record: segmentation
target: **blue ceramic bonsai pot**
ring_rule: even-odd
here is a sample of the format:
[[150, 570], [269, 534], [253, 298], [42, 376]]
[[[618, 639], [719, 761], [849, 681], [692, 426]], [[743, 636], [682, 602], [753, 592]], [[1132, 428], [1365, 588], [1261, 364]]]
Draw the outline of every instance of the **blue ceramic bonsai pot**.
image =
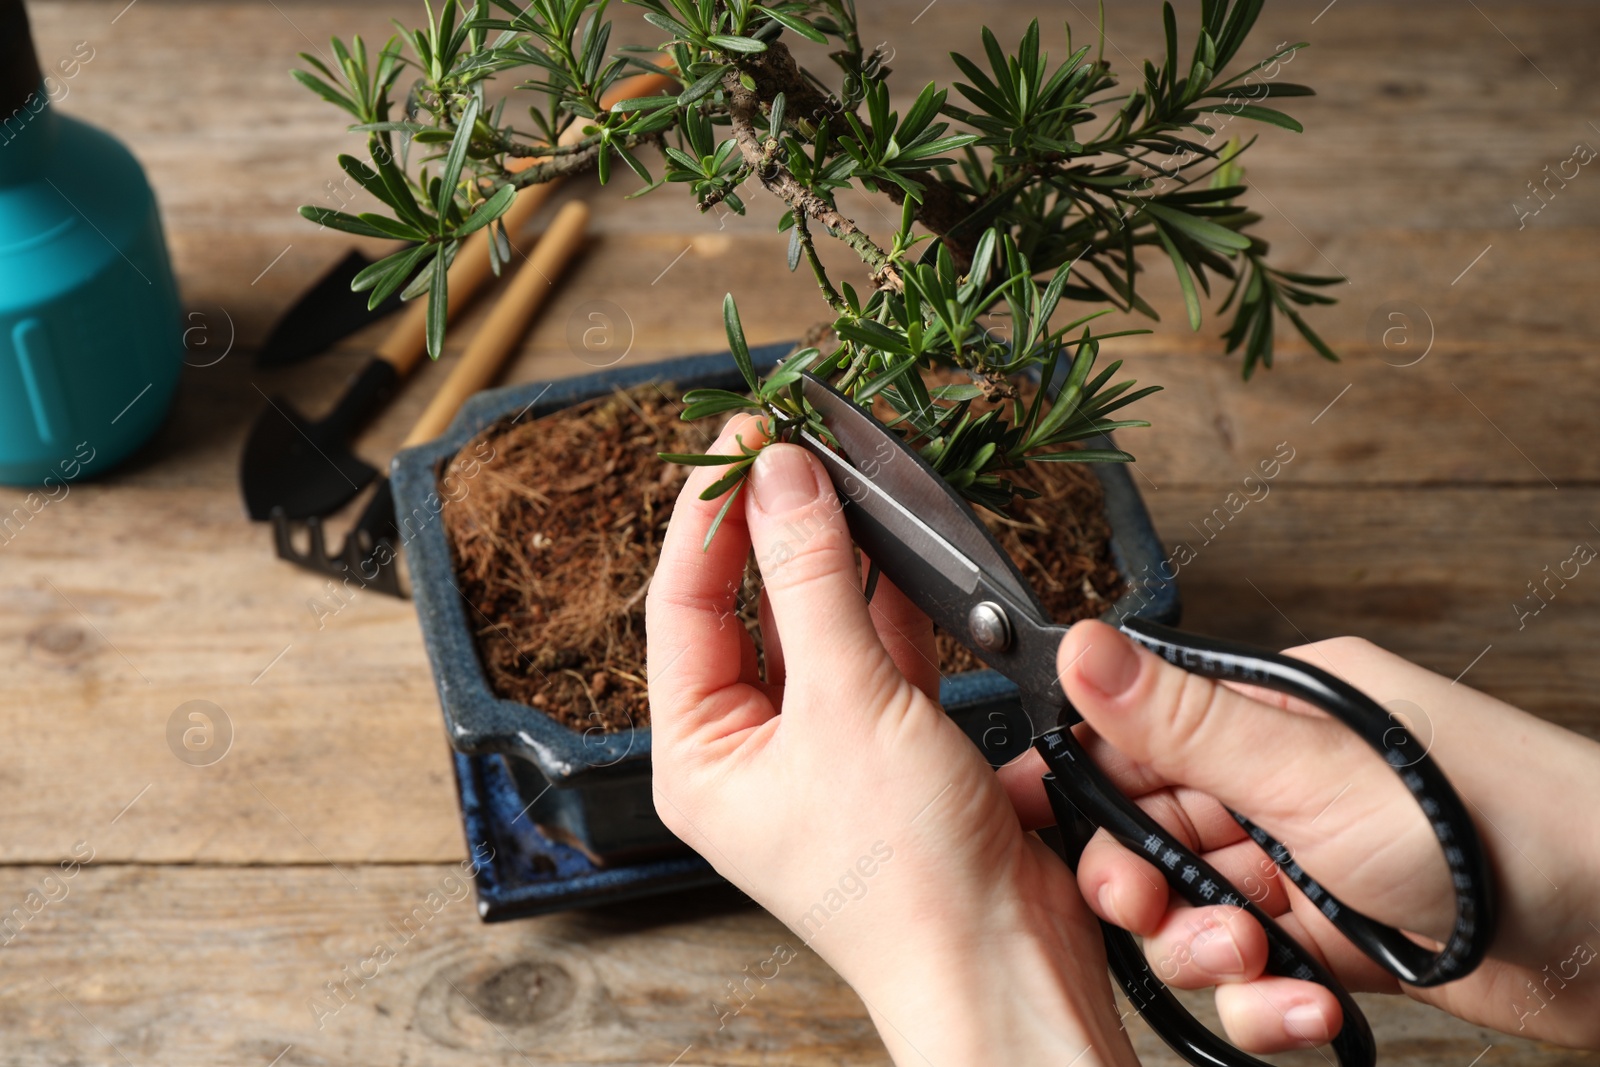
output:
[[[465, 603], [456, 586], [450, 549], [440, 516], [443, 505], [439, 473], [473, 437], [501, 419], [532, 420], [599, 396], [654, 380], [682, 389], [695, 387], [743, 388], [731, 357], [718, 353], [596, 373], [553, 382], [524, 384], [481, 393], [466, 404], [444, 436], [397, 455], [391, 471], [400, 535], [407, 556], [413, 592], [451, 744], [460, 754], [501, 754], [516, 791], [528, 799], [527, 818], [592, 858], [599, 867], [666, 862], [685, 850], [655, 816], [650, 789], [650, 729], [609, 733], [571, 729], [538, 710], [494, 695], [479, 661]], [[1093, 467], [1102, 482], [1115, 562], [1131, 586], [1105, 615], [1108, 621], [1134, 616], [1175, 624], [1180, 609], [1175, 581], [1160, 577], [1163, 549], [1125, 466], [1099, 463]], [[943, 706], [996, 766], [1027, 748], [1030, 733], [1011, 683], [993, 671], [981, 670], [945, 678], [940, 685]], [[792, 349], [782, 343], [752, 353], [758, 367], [770, 366]]]

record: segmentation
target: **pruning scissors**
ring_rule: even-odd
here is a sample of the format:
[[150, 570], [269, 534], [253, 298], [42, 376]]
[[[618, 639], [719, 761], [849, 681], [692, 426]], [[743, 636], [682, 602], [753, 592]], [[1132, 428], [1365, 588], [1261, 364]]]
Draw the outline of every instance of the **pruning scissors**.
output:
[[[1035, 745], [1050, 771], [1045, 779], [1061, 835], [1063, 858], [1073, 867], [1098, 827], [1157, 868], [1173, 891], [1193, 906], [1230, 905], [1246, 909], [1267, 932], [1270, 972], [1319, 983], [1335, 994], [1343, 1010], [1343, 1026], [1331, 1042], [1343, 1067], [1371, 1067], [1377, 1054], [1369, 1024], [1351, 997], [1324, 967], [1223, 876], [1120, 793], [1083, 750], [1069, 727], [1082, 721], [1064, 695], [1057, 672], [1057, 649], [1068, 629], [1052, 622], [1030, 587], [970, 508], [912, 448], [858, 405], [807, 373], [801, 389], [832, 442], [803, 429], [798, 441], [821, 459], [838, 493], [854, 540], [880, 570], [941, 628], [1018, 686]], [[1483, 959], [1495, 930], [1495, 900], [1486, 855], [1466, 808], [1441, 771], [1387, 712], [1370, 698], [1326, 671], [1281, 655], [1130, 618], [1120, 622], [1120, 632], [1180, 668], [1211, 679], [1240, 681], [1289, 694], [1317, 706], [1360, 736], [1395, 770], [1427, 816], [1447, 861], [1456, 897], [1456, 920], [1448, 942], [1435, 951], [1345, 906], [1295, 863], [1289, 850], [1236, 811], [1233, 817], [1339, 930], [1389, 973], [1413, 986], [1432, 986], [1464, 977]], [[1152, 971], [1136, 938], [1117, 927], [1101, 923], [1110, 966], [1129, 1000], [1164, 1041], [1196, 1067], [1267, 1067], [1197, 1022]]]

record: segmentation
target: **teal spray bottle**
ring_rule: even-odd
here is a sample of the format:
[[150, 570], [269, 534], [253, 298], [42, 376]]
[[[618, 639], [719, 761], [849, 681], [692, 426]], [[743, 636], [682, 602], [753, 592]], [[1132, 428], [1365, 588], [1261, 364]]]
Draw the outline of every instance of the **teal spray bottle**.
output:
[[137, 161], [114, 137], [57, 111], [56, 103], [84, 61], [81, 49], [41, 71], [21, 0], [0, 0], [0, 483], [41, 487], [46, 492], [86, 474], [99, 474], [128, 455], [155, 433], [170, 406], [184, 355], [181, 310], [153, 194]]

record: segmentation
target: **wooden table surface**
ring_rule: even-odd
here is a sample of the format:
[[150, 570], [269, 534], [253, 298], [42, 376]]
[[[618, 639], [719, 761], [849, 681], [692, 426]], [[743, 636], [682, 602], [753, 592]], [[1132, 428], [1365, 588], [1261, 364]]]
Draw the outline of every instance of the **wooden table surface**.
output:
[[[310, 1002], [367, 956], [389, 923], [439, 888], [466, 853], [437, 703], [411, 605], [369, 593], [325, 619], [310, 608], [323, 583], [273, 560], [264, 530], [243, 519], [235, 479], [240, 442], [266, 391], [316, 409], [375, 341], [360, 335], [321, 361], [274, 373], [255, 370], [251, 352], [299, 288], [348, 244], [299, 220], [295, 206], [345, 198], [333, 157], [356, 144], [333, 111], [287, 78], [295, 53], [356, 32], [382, 40], [389, 16], [418, 17], [413, 2], [34, 2], [41, 60], [93, 47], [63, 107], [122, 135], [148, 168], [162, 205], [191, 326], [191, 357], [171, 419], [136, 461], [50, 505], [0, 548], [0, 862], [0, 912], [54, 898], [0, 944], [0, 1062], [38, 1064], [814, 1064], [886, 1062], [858, 998], [808, 953], [722, 1029], [712, 1002], [789, 934], [774, 920], [720, 892], [485, 927], [468, 899], [455, 901], [347, 1006], [320, 1026]], [[1578, 144], [1600, 145], [1593, 56], [1600, 45], [1600, 10], [1584, 2], [1273, 0], [1249, 51], [1308, 39], [1290, 72], [1322, 95], [1293, 103], [1307, 134], [1268, 130], [1248, 159], [1254, 205], [1284, 267], [1346, 275], [1339, 305], [1314, 320], [1345, 360], [1330, 366], [1288, 342], [1276, 369], [1242, 385], [1210, 321], [1198, 336], [1182, 328], [1176, 287], [1156, 264], [1149, 291], [1169, 317], [1156, 334], [1114, 344], [1136, 375], [1167, 387], [1142, 407], [1155, 428], [1125, 435], [1158, 530], [1200, 546], [1180, 576], [1190, 626], [1275, 645], [1354, 632], [1567, 726], [1600, 734], [1600, 579], [1580, 576], [1521, 628], [1514, 605], [1580, 541], [1600, 539], [1600, 453], [1592, 427], [1600, 397], [1600, 177], [1584, 170], [1521, 228], [1514, 205]], [[506, 380], [536, 380], [588, 369], [567, 343], [568, 320], [581, 302], [605, 296], [626, 310], [633, 362], [718, 348], [720, 294], [735, 292], [754, 341], [792, 339], [821, 316], [814, 288], [786, 271], [770, 204], [743, 221], [696, 217], [678, 188], [626, 203], [621, 188], [572, 187], [598, 205], [598, 241], [531, 333]], [[877, 0], [863, 5], [865, 38], [888, 43], [901, 92], [952, 73], [947, 50], [976, 51], [980, 23], [1015, 41], [1035, 4]], [[1410, 1004], [1366, 1000], [1386, 1061], [1448, 1066], [1568, 1063], [1581, 1055], [1489, 1033]], [[181, 764], [165, 740], [173, 710], [196, 698], [222, 707], [235, 735], [229, 755], [208, 768]], [[454, 328], [444, 366], [428, 366], [362, 445], [375, 461], [395, 445], [482, 316]], [[1271, 491], [1206, 542], [1191, 531], [1282, 441], [1296, 454]], [[1157, 3], [1111, 4], [1108, 52], [1122, 68], [1158, 49]], [[1046, 17], [1048, 47], [1062, 55], [1061, 15], [1088, 31], [1095, 4], [1076, 0]], [[94, 861], [64, 884], [47, 878], [73, 851]], [[1176, 1062], [1140, 1025], [1135, 1037], [1151, 1063]], [[873, 207], [851, 202], [855, 217], [882, 232]], [[0, 489], [0, 514], [21, 502], [20, 491]]]

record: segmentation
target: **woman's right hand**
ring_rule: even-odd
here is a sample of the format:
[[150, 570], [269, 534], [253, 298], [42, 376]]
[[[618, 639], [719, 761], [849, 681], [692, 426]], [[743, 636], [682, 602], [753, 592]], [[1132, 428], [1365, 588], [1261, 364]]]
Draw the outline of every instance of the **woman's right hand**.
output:
[[[1223, 806], [1238, 810], [1294, 851], [1295, 859], [1344, 903], [1382, 922], [1442, 941], [1454, 920], [1454, 896], [1440, 848], [1422, 812], [1392, 769], [1356, 735], [1311, 706], [1269, 691], [1214, 683], [1172, 666], [1103, 623], [1075, 625], [1058, 654], [1064, 690], [1086, 722], [1079, 735], [1120, 789], [1217, 868], [1321, 960], [1349, 990], [1398, 992], [1496, 1030], [1570, 1046], [1600, 1046], [1600, 745], [1351, 637], [1319, 642], [1286, 653], [1337, 674], [1406, 721], [1472, 811], [1496, 880], [1501, 918], [1489, 958], [1465, 979], [1432, 988], [1403, 987], [1346, 940], [1243, 831]], [[1170, 892], [1156, 869], [1100, 831], [1085, 850], [1077, 873], [1083, 897], [1100, 917], [1142, 936], [1153, 971], [1178, 988], [1216, 987], [1217, 1007], [1231, 1040], [1248, 1051], [1271, 1052], [1326, 1042], [1342, 1025], [1337, 1001], [1321, 986], [1263, 973], [1267, 947], [1261, 927], [1240, 908], [1191, 908]], [[1038, 756], [1030, 753], [1001, 771], [1026, 820], [1050, 822]]]

